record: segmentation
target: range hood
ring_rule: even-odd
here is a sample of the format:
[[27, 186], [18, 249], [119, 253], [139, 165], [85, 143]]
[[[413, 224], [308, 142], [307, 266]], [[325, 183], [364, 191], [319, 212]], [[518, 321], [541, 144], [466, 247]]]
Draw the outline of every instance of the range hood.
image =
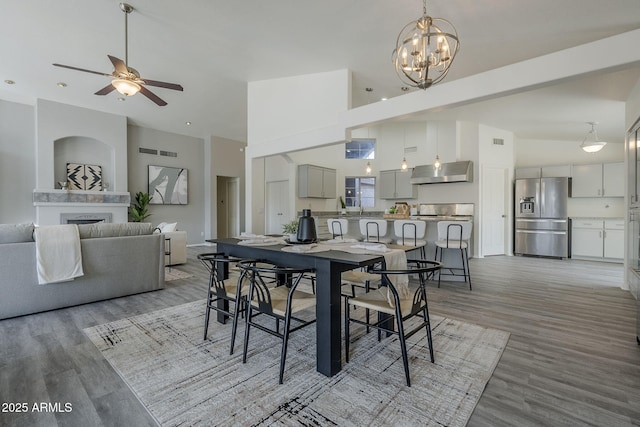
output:
[[434, 184], [441, 183], [464, 182], [473, 182], [473, 161], [459, 161], [450, 163], [442, 163], [440, 170], [436, 170], [432, 165], [422, 165], [414, 167], [410, 182], [412, 184]]

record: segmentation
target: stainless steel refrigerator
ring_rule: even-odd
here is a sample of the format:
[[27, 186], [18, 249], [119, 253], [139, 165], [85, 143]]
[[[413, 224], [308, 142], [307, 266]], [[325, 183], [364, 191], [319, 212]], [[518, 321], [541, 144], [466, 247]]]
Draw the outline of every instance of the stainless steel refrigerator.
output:
[[515, 183], [515, 240], [514, 253], [518, 255], [531, 255], [564, 258], [569, 257], [569, 221], [567, 213], [567, 201], [570, 194], [570, 178], [563, 177], [555, 178], [539, 178], [517, 179]]

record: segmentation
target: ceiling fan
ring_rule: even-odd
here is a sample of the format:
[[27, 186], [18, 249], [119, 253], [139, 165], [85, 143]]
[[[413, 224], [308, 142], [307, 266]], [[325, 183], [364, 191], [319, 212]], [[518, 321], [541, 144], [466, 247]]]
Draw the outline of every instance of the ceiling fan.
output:
[[55, 66], [106, 76], [113, 79], [110, 84], [96, 92], [95, 95], [106, 95], [116, 90], [123, 95], [128, 96], [132, 96], [139, 92], [141, 93], [159, 106], [164, 106], [168, 104], [144, 86], [146, 85], [165, 88], [174, 90], [183, 91], [183, 87], [178, 84], [163, 82], [140, 77], [138, 71], [128, 66], [128, 14], [134, 10], [133, 7], [126, 3], [120, 3], [120, 8], [125, 14], [125, 61], [111, 55], [107, 55], [114, 67], [114, 71], [109, 74], [56, 63], [52, 64]]

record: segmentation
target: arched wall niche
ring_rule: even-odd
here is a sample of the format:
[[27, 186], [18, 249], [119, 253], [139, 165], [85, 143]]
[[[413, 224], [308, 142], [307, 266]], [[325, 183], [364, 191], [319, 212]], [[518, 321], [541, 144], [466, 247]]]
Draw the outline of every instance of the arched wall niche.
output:
[[69, 136], [58, 139], [54, 141], [54, 172], [55, 182], [63, 181], [67, 181], [67, 163], [98, 165], [102, 167], [102, 180], [103, 184], [111, 184], [115, 175], [115, 149], [106, 143], [94, 138], [83, 136]]

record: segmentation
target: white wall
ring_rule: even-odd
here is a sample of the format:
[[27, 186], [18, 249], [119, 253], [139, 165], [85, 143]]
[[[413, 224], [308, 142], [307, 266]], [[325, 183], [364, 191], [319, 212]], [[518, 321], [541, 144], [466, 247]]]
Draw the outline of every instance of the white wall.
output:
[[[152, 165], [182, 168], [186, 168], [188, 173], [188, 205], [151, 205], [149, 210], [151, 215], [148, 221], [156, 225], [161, 222], [178, 222], [177, 229], [187, 231], [188, 240], [189, 244], [203, 243], [204, 239], [204, 222], [205, 202], [204, 179], [204, 141], [200, 139], [137, 126], [128, 126], [128, 159], [129, 189], [133, 198], [138, 191], [148, 192], [148, 166]], [[171, 157], [139, 153], [139, 147], [176, 152], [178, 157]]]
[[[102, 166], [106, 166], [106, 176], [110, 181], [110, 191], [127, 192], [127, 117], [87, 109], [40, 99], [38, 99], [36, 105], [36, 187], [40, 189], [54, 189], [56, 180], [54, 150], [56, 141], [70, 137], [85, 137], [99, 141], [109, 146], [114, 154], [111, 158], [103, 160]], [[92, 144], [85, 146], [78, 146], [77, 158], [83, 159], [91, 156]], [[81, 151], [86, 149], [87, 153]]]
[[36, 185], [35, 148], [35, 110], [32, 106], [0, 100], [0, 223], [16, 223], [35, 222], [35, 209], [33, 205], [32, 192]]

